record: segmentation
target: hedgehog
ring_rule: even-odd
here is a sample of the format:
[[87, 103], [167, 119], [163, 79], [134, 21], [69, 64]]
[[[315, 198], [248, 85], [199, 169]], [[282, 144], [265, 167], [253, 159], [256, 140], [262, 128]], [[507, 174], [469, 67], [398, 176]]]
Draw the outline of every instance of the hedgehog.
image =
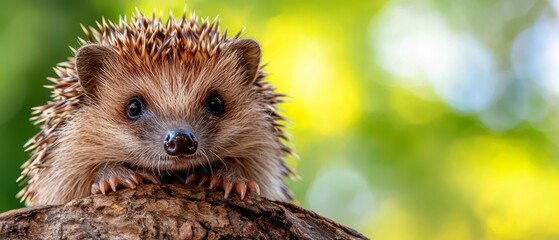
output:
[[130, 21], [121, 16], [117, 23], [103, 19], [93, 27], [82, 27], [86, 38], [79, 38], [79, 49], [71, 48], [73, 55], [53, 69], [58, 77], [46, 78], [54, 84], [45, 87], [52, 89], [52, 100], [45, 105], [33, 108], [31, 121], [40, 127], [40, 131], [23, 146], [32, 155], [22, 166], [22, 172], [18, 181], [26, 184], [17, 196], [28, 206], [62, 204], [94, 194], [105, 194], [127, 188], [134, 188], [139, 184], [158, 184], [170, 182], [180, 182], [222, 191], [225, 199], [233, 192], [243, 199], [248, 192], [274, 200], [287, 201], [292, 200], [290, 192], [284, 183], [285, 177], [297, 175], [283, 160], [289, 155], [295, 156], [289, 138], [283, 129], [286, 121], [278, 112], [278, 105], [284, 101], [285, 95], [277, 93], [275, 87], [265, 81], [266, 74], [260, 61], [261, 49], [256, 40], [241, 38], [242, 31], [231, 37], [227, 37], [227, 30], [220, 32], [218, 16], [212, 21], [198, 17], [194, 12], [187, 17], [186, 7], [181, 18], [174, 18], [171, 12], [166, 23], [154, 13], [149, 18], [137, 9]]

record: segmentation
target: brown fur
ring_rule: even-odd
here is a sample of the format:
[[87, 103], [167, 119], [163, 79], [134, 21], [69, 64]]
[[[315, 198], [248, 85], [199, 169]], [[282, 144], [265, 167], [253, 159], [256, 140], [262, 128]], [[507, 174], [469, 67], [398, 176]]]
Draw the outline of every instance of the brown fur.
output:
[[[89, 195], [94, 176], [100, 169], [118, 166], [150, 172], [163, 179], [168, 176], [186, 177], [186, 173], [200, 171], [225, 176], [232, 180], [253, 180], [259, 184], [264, 197], [287, 201], [289, 197], [282, 180], [290, 171], [282, 159], [283, 155], [292, 151], [281, 142], [286, 138], [277, 121], [283, 120], [275, 111], [282, 97], [263, 81], [264, 75], [259, 66], [260, 50], [253, 40], [240, 40], [236, 37], [228, 39], [224, 34], [220, 34], [217, 23], [201, 22], [193, 15], [189, 21], [183, 16], [179, 21], [171, 17], [166, 24], [154, 18], [149, 19], [138, 12], [130, 25], [123, 18], [118, 25], [103, 21], [98, 31], [90, 27], [92, 35], [86, 30], [89, 41], [82, 41], [82, 47], [77, 52], [79, 65], [76, 71], [76, 59], [72, 58], [55, 69], [59, 77], [53, 80], [53, 102], [35, 109], [35, 121], [43, 124], [40, 132], [27, 143], [34, 155], [23, 165], [22, 179], [28, 179], [28, 185], [19, 193], [27, 205], [60, 204]], [[168, 156], [163, 149], [162, 140], [167, 130], [186, 127], [195, 134], [199, 141], [198, 151], [194, 155], [183, 158]], [[126, 118], [126, 107], [133, 96], [142, 96], [146, 105], [146, 117], [142, 121], [132, 122]], [[225, 111], [221, 117], [208, 115], [204, 108], [204, 101], [211, 92], [218, 92], [223, 99]], [[84, 54], [93, 44], [105, 50]], [[80, 53], [87, 57], [80, 60]]]

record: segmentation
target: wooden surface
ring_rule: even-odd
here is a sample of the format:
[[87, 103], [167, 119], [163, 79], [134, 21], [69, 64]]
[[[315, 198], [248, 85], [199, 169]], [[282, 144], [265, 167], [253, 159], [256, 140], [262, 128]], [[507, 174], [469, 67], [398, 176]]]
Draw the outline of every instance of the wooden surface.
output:
[[323, 239], [366, 239], [362, 234], [292, 204], [272, 201], [266, 199], [250, 196], [241, 201], [237, 194], [224, 200], [222, 192], [202, 189], [196, 186], [178, 184], [160, 185], [141, 185], [136, 189], [128, 189], [105, 195], [96, 195], [73, 201], [65, 205], [28, 208], [13, 210], [0, 215], [0, 239], [176, 239]]

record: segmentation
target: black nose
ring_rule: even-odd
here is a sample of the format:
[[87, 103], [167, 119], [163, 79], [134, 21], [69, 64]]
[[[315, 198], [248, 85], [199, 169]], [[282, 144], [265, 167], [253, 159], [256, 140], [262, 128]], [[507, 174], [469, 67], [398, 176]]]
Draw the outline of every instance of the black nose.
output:
[[179, 130], [169, 131], [163, 140], [165, 150], [169, 155], [192, 154], [196, 151], [198, 144], [197, 140], [194, 134], [187, 130], [183, 129], [177, 129]]

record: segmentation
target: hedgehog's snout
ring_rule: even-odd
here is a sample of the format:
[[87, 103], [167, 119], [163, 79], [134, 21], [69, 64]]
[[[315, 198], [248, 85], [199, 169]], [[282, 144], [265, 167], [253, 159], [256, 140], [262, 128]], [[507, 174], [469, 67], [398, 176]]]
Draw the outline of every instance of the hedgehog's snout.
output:
[[198, 144], [196, 136], [191, 132], [187, 130], [183, 129], [176, 129], [178, 130], [169, 131], [164, 138], [163, 142], [165, 150], [168, 154], [174, 156], [184, 154], [190, 155], [195, 153], [197, 149]]

